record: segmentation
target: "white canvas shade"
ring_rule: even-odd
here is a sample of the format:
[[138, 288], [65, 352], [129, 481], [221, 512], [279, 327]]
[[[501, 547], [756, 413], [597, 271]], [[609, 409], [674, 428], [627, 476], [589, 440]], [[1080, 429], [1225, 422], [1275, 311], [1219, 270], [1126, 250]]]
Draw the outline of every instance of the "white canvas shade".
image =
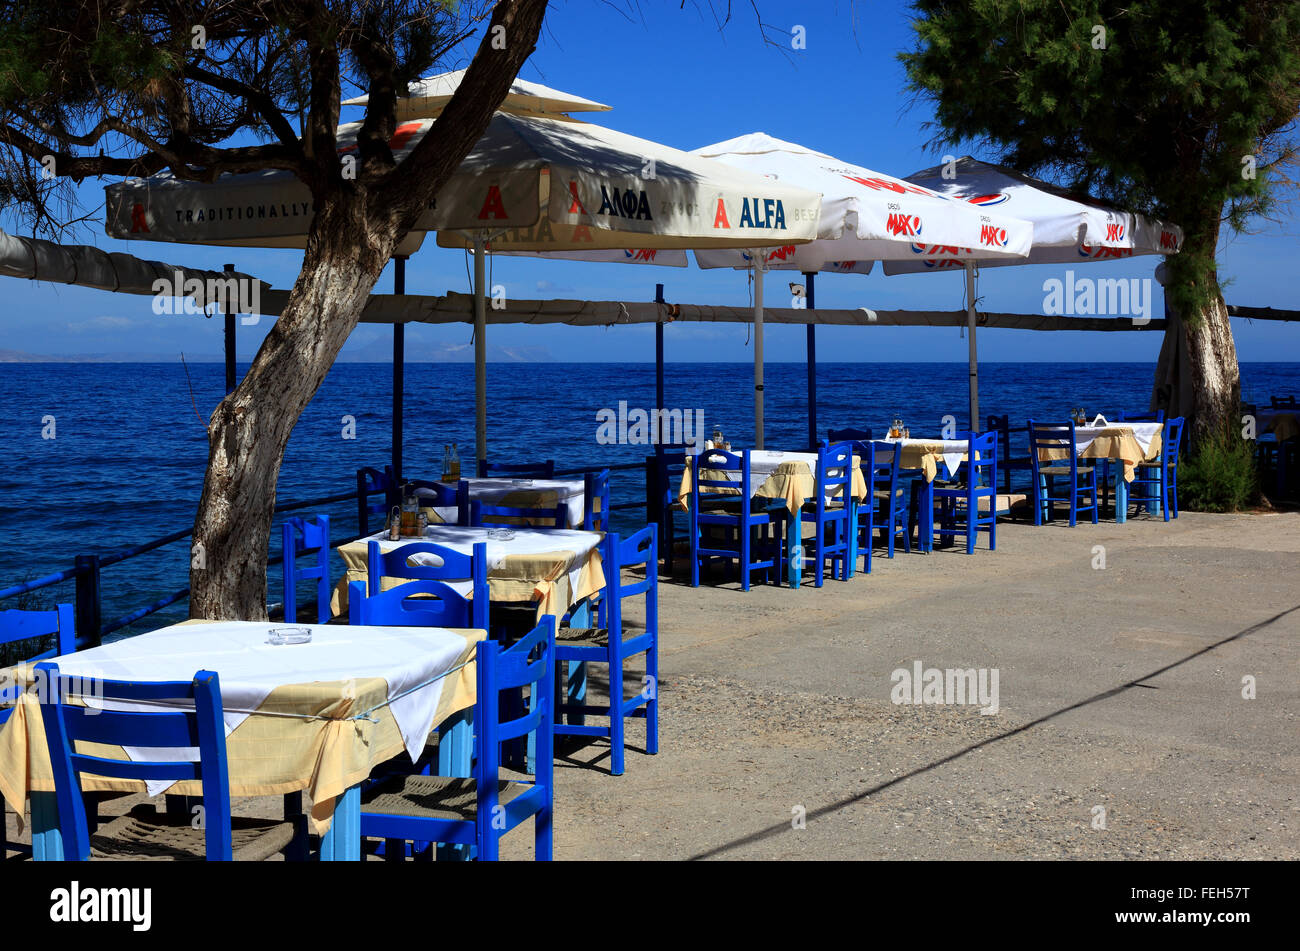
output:
[[[980, 267], [1046, 263], [1078, 264], [1087, 262], [1122, 260], [1136, 255], [1175, 254], [1182, 248], [1183, 232], [1177, 225], [1118, 210], [1014, 171], [965, 156], [953, 163], [931, 167], [909, 175], [906, 181], [983, 209], [997, 208], [1033, 222], [1034, 242], [1026, 258], [1015, 260], [994, 258], [978, 262]], [[975, 274], [971, 261], [945, 253], [947, 249], [937, 248], [909, 260], [885, 262], [886, 274], [915, 273], [964, 269], [968, 318], [969, 363], [969, 410], [972, 430], [980, 431], [975, 313]]]

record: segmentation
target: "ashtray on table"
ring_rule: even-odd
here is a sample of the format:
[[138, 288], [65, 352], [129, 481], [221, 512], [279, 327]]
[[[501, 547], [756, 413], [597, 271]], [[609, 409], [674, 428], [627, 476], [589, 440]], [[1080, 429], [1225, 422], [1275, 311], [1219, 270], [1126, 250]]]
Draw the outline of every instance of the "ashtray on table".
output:
[[269, 629], [267, 643], [273, 645], [288, 645], [308, 643], [312, 640], [312, 631], [305, 627], [282, 627]]

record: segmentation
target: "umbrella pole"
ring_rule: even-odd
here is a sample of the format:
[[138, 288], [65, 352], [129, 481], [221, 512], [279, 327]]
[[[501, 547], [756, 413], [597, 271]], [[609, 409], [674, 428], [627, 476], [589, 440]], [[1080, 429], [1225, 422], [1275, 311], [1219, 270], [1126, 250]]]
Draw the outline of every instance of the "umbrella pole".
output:
[[974, 262], [967, 261], [965, 265], [967, 308], [967, 325], [969, 356], [969, 400], [970, 430], [977, 433], [982, 431], [979, 422], [979, 399], [978, 366], [976, 335], [975, 285]]
[[764, 450], [764, 377], [763, 322], [763, 279], [765, 268], [765, 262], [762, 258], [762, 251], [756, 250], [751, 252], [754, 263], [752, 271], [755, 286], [754, 291], [754, 403], [755, 425], [755, 449]]
[[473, 238], [474, 266], [474, 315], [475, 337], [475, 389], [476, 411], [476, 474], [487, 457], [486, 418], [486, 312], [485, 259], [486, 241], [480, 232]]

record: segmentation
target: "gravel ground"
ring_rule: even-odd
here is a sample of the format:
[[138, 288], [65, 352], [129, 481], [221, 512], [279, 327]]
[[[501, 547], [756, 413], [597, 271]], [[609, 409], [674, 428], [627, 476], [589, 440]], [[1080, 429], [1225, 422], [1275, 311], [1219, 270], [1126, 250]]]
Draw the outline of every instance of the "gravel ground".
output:
[[[765, 586], [744, 594], [733, 581], [692, 589], [677, 579], [661, 583], [661, 744], [659, 756], [644, 755], [644, 726], [631, 723], [626, 775], [608, 775], [608, 745], [598, 741], [562, 753], [556, 764], [555, 850], [559, 859], [1031, 859], [1300, 859], [1300, 584], [1300, 515], [1215, 516], [1186, 513], [1168, 525], [1154, 518], [1076, 527], [1000, 524], [997, 553], [943, 551], [875, 559], [873, 575], [797, 590]], [[998, 670], [999, 710], [983, 716], [975, 706], [891, 703], [892, 670], [923, 666]], [[531, 857], [531, 835], [524, 828], [505, 838], [504, 858]], [[242, 813], [271, 815], [277, 802], [240, 802]], [[1243, 677], [1255, 677], [1256, 699], [1243, 699]]]

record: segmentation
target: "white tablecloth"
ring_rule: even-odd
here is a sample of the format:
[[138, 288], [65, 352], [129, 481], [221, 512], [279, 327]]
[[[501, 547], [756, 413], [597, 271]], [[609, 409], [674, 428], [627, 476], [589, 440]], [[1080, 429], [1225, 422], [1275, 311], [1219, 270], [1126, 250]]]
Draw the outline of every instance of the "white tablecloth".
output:
[[[61, 674], [84, 678], [150, 681], [190, 681], [198, 670], [214, 670], [219, 676], [227, 736], [258, 708], [273, 690], [286, 685], [377, 677], [386, 681], [389, 706], [411, 758], [418, 758], [433, 727], [443, 681], [467, 646], [464, 632], [435, 628], [374, 627], [238, 621], [177, 625], [56, 658]], [[313, 636], [308, 644], [274, 646], [266, 643], [269, 629], [289, 626], [310, 628]], [[175, 761], [185, 757], [179, 750], [125, 749], [131, 760]], [[103, 702], [104, 709], [155, 711], [158, 706]], [[157, 795], [172, 784], [168, 781], [149, 783], [149, 795]]]
[[[502, 477], [467, 478], [470, 501], [477, 500], [492, 504], [510, 504], [503, 501], [511, 495], [521, 491], [554, 492], [556, 496], [556, 504], [565, 504], [568, 510], [568, 525], [572, 528], [580, 528], [584, 520], [585, 482], [582, 477], [574, 477], [550, 479], [514, 479]], [[456, 524], [458, 516], [456, 508], [450, 506], [433, 506], [432, 508], [445, 523]], [[416, 489], [417, 496], [424, 498], [435, 495], [432, 490], [425, 488]], [[454, 489], [454, 485], [440, 482]]]
[[1152, 441], [1157, 434], [1161, 432], [1164, 424], [1156, 422], [1120, 422], [1101, 425], [1075, 426], [1075, 449], [1078, 454], [1084, 453], [1091, 444], [1096, 436], [1106, 430], [1125, 429], [1132, 431], [1135, 439], [1145, 454], [1150, 454]]

